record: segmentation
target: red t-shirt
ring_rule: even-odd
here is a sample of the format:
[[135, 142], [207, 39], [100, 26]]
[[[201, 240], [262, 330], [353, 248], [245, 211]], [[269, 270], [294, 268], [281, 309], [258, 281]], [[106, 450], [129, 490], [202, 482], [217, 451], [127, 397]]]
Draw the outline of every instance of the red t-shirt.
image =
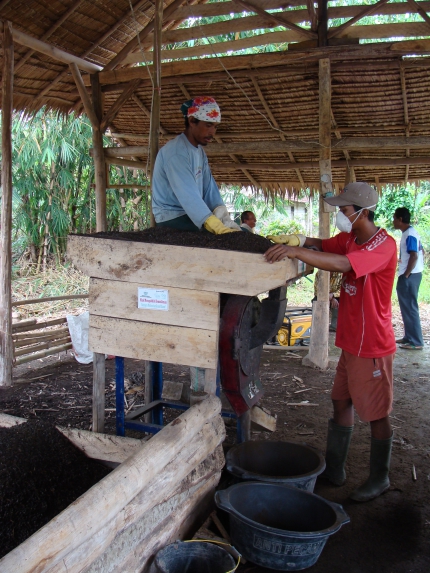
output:
[[356, 244], [354, 234], [342, 232], [332, 238], [322, 241], [322, 251], [332, 253], [346, 255], [352, 267], [351, 271], [343, 274], [339, 308], [338, 321], [335, 345], [356, 356], [367, 358], [376, 358], [394, 354], [397, 349], [392, 325], [391, 298], [397, 263], [396, 241], [381, 228], [371, 239], [362, 245]]

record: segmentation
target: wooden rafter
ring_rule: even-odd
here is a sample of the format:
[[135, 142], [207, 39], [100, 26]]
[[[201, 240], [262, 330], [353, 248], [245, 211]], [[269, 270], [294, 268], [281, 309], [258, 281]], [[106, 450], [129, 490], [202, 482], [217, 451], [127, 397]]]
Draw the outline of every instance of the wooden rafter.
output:
[[[150, 111], [144, 104], [136, 94], [132, 94], [132, 99], [141, 110], [146, 115], [149, 119], [151, 115]], [[170, 133], [160, 124], [159, 129], [161, 134], [167, 135]], [[149, 135], [146, 135], [145, 138], [148, 139]], [[126, 137], [128, 136], [124, 136], [122, 137]]]
[[[155, 20], [153, 18], [129, 43], [105, 66], [104, 70], [112, 70], [123, 61], [126, 56], [136, 48], [139, 47], [139, 42], [141, 42], [154, 31]], [[163, 19], [165, 23], [173, 15], [176, 10], [185, 0], [174, 0], [164, 11]]]
[[[128, 10], [120, 20], [106, 32], [102, 35], [100, 39], [95, 42], [92, 46], [81, 55], [82, 59], [86, 57], [90, 54], [99, 46], [111, 36], [119, 27], [123, 25], [126, 20], [130, 17], [131, 11], [132, 10]], [[69, 68], [67, 68], [62, 72], [47, 86], [40, 92], [36, 98], [37, 99], [44, 96], [59, 82], [67, 76], [69, 72]], [[146, 5], [147, 0], [138, 0], [133, 7], [133, 9], [135, 12], [141, 8], [145, 3]]]
[[[69, 9], [65, 11], [63, 15], [50, 27], [48, 31], [43, 34], [40, 39], [41, 41], [45, 41], [65, 22], [78, 7], [82, 4], [83, 0], [77, 0]], [[15, 65], [15, 72], [22, 67], [34, 53], [34, 50], [30, 50], [25, 54], [21, 58]]]
[[407, 0], [407, 1], [412, 8], [421, 16], [428, 25], [430, 25], [430, 18], [424, 9], [414, 0]]
[[72, 62], [69, 66], [76, 85], [80, 95], [85, 112], [91, 123], [93, 128], [98, 129], [99, 127], [99, 121], [95, 113], [94, 108], [82, 79], [82, 77], [76, 64]]
[[243, 7], [247, 11], [254, 12], [266, 19], [271, 23], [271, 27], [279, 26], [280, 25], [296, 31], [301, 35], [312, 39], [316, 39], [316, 33], [312, 31], [304, 29], [296, 24], [292, 23], [284, 14], [280, 13], [271, 14], [266, 11], [260, 7], [247, 0], [233, 0], [234, 3]]
[[318, 25], [318, 20], [314, 2], [314, 0], [306, 0], [307, 8], [308, 13], [311, 25], [311, 30], [315, 32], [317, 31]]
[[[257, 94], [272, 124], [275, 128], [279, 130], [279, 125], [276, 119], [270, 109], [262, 93], [259, 85], [257, 79], [253, 76], [252, 81]], [[302, 187], [305, 188], [304, 180], [298, 167], [295, 171]], [[289, 150], [288, 155], [291, 162], [295, 163], [295, 159], [292, 152]], [[282, 141], [287, 140], [281, 130], [277, 132], [280, 137]]]
[[372, 14], [385, 4], [389, 2], [389, 0], [380, 0], [374, 4], [367, 7], [362, 11], [351, 19], [340, 26], [334, 28], [329, 31], [328, 36], [329, 39], [337, 36], [343, 32], [343, 31], [351, 26], [361, 19]]
[[117, 99], [107, 111], [101, 122], [100, 127], [102, 133], [106, 130], [110, 123], [114, 120], [121, 108], [124, 104], [133, 94], [139, 86], [142, 80], [139, 79], [135, 79], [130, 82], [121, 94]]
[[9, 4], [11, 0], [2, 0], [0, 3], [0, 11]]
[[[333, 168], [360, 167], [373, 166], [377, 167], [392, 166], [417, 165], [430, 165], [430, 156], [418, 156], [420, 157], [380, 158], [369, 158], [345, 160], [332, 160], [331, 164]], [[290, 170], [296, 170], [298, 165], [302, 169], [317, 169], [319, 166], [319, 161], [300, 161], [302, 162], [287, 163], [283, 162], [277, 163], [262, 163], [254, 162], [248, 166], [257, 170], [272, 171], [279, 171], [284, 172]], [[234, 163], [221, 163], [216, 165], [216, 171], [234, 171], [242, 168]], [[247, 166], [247, 163], [242, 163], [242, 166]]]
[[[14, 42], [27, 47], [33, 50], [41, 53], [61, 62], [68, 64], [73, 62], [77, 64], [79, 68], [88, 72], [92, 73], [100, 71], [102, 68], [92, 63], [58, 48], [46, 42], [42, 41], [14, 28], [13, 31], [13, 38]], [[3, 22], [0, 21], [0, 30], [3, 30]]]

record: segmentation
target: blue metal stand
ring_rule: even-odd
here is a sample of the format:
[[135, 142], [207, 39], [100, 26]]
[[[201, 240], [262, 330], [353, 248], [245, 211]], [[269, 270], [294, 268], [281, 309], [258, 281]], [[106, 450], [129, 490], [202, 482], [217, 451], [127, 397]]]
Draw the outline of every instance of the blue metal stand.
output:
[[[166, 400], [162, 400], [163, 380], [163, 374], [162, 363], [156, 362], [150, 362], [150, 374], [152, 389], [152, 401], [147, 405], [134, 411], [126, 416], [124, 405], [124, 358], [120, 357], [115, 357], [116, 403], [116, 432], [118, 436], [125, 436], [126, 429], [155, 434], [163, 428], [163, 408], [170, 408], [185, 411], [190, 407], [178, 401]], [[238, 443], [244, 441], [244, 436], [243, 425], [241, 421], [242, 416], [238, 418], [235, 413], [227, 410], [222, 410], [222, 416], [228, 418], [237, 419], [237, 439]], [[136, 421], [136, 419], [149, 412], [152, 414], [152, 423]], [[221, 391], [220, 384], [219, 369], [218, 369], [216, 394], [219, 398]]]

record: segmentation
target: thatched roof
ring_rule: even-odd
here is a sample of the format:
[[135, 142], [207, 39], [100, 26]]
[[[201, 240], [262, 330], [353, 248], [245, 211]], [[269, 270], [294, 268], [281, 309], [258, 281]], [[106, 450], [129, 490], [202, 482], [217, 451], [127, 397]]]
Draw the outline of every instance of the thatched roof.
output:
[[[222, 122], [217, 141], [206, 149], [217, 182], [258, 186], [271, 192], [293, 192], [305, 187], [318, 188], [319, 177], [318, 108], [318, 58], [327, 57], [331, 60], [332, 94], [332, 168], [334, 185], [343, 185], [347, 166], [353, 167], [356, 179], [381, 184], [430, 179], [430, 58], [430, 20], [425, 11], [430, 11], [430, 2], [415, 2], [428, 18], [412, 14], [406, 23], [357, 24], [339, 29], [329, 28], [329, 46], [318, 48], [311, 29], [297, 30], [299, 23], [311, 19], [305, 0], [289, 0], [290, 9], [272, 13], [276, 20], [271, 22], [269, 16], [243, 14], [241, 2], [194, 3], [186, 2], [167, 18], [162, 42], [176, 49], [163, 49], [163, 57], [178, 60], [162, 63], [161, 144], [182, 130], [184, 124], [178, 108], [184, 100], [197, 95], [213, 95], [222, 107]], [[133, 14], [128, 0], [3, 0], [0, 4], [0, 19], [11, 22], [14, 29], [44, 41], [95, 64], [101, 68], [100, 79], [105, 96], [105, 109], [109, 109], [132, 80], [141, 80], [109, 126], [121, 144], [147, 146], [149, 130], [149, 114], [152, 98], [151, 67], [129, 67], [151, 58], [152, 34], [142, 39], [111, 72], [109, 64], [153, 17], [153, 3], [149, 0], [132, 0]], [[34, 111], [45, 105], [63, 112], [82, 111], [81, 101], [67, 64], [15, 43], [15, 61], [14, 104], [16, 108]], [[236, 40], [228, 40], [228, 49], [257, 46], [262, 53], [272, 41], [281, 51], [248, 55], [214, 56], [226, 48], [216, 42], [217, 36], [235, 33]], [[389, 21], [389, 15], [412, 13], [410, 2], [380, 3], [374, 14]], [[329, 3], [328, 18], [356, 17], [370, 6], [333, 6]], [[215, 46], [200, 45], [178, 49], [178, 42], [210, 37]], [[266, 10], [286, 6], [282, 0], [254, 0], [254, 5]], [[205, 24], [197, 18], [226, 14], [225, 22]], [[239, 32], [253, 29], [266, 30], [259, 38], [239, 37]], [[194, 28], [176, 29], [187, 16], [196, 18]], [[400, 34], [418, 40], [394, 41], [390, 38]], [[280, 17], [288, 23], [283, 30], [278, 30]], [[146, 161], [145, 151], [141, 148], [136, 156]], [[167, 0], [164, 7], [178, 5], [178, 1]], [[358, 45], [364, 38], [377, 41]], [[89, 86], [89, 76], [83, 77]]]

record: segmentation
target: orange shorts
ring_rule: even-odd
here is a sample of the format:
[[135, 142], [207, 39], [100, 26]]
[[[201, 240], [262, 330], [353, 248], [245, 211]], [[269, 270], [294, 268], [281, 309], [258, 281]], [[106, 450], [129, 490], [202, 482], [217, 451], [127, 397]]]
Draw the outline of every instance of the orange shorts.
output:
[[393, 364], [394, 354], [380, 358], [361, 358], [342, 350], [337, 368], [331, 395], [333, 400], [346, 400], [351, 399], [355, 409], [361, 420], [367, 422], [378, 420], [387, 416], [392, 411], [393, 395]]

